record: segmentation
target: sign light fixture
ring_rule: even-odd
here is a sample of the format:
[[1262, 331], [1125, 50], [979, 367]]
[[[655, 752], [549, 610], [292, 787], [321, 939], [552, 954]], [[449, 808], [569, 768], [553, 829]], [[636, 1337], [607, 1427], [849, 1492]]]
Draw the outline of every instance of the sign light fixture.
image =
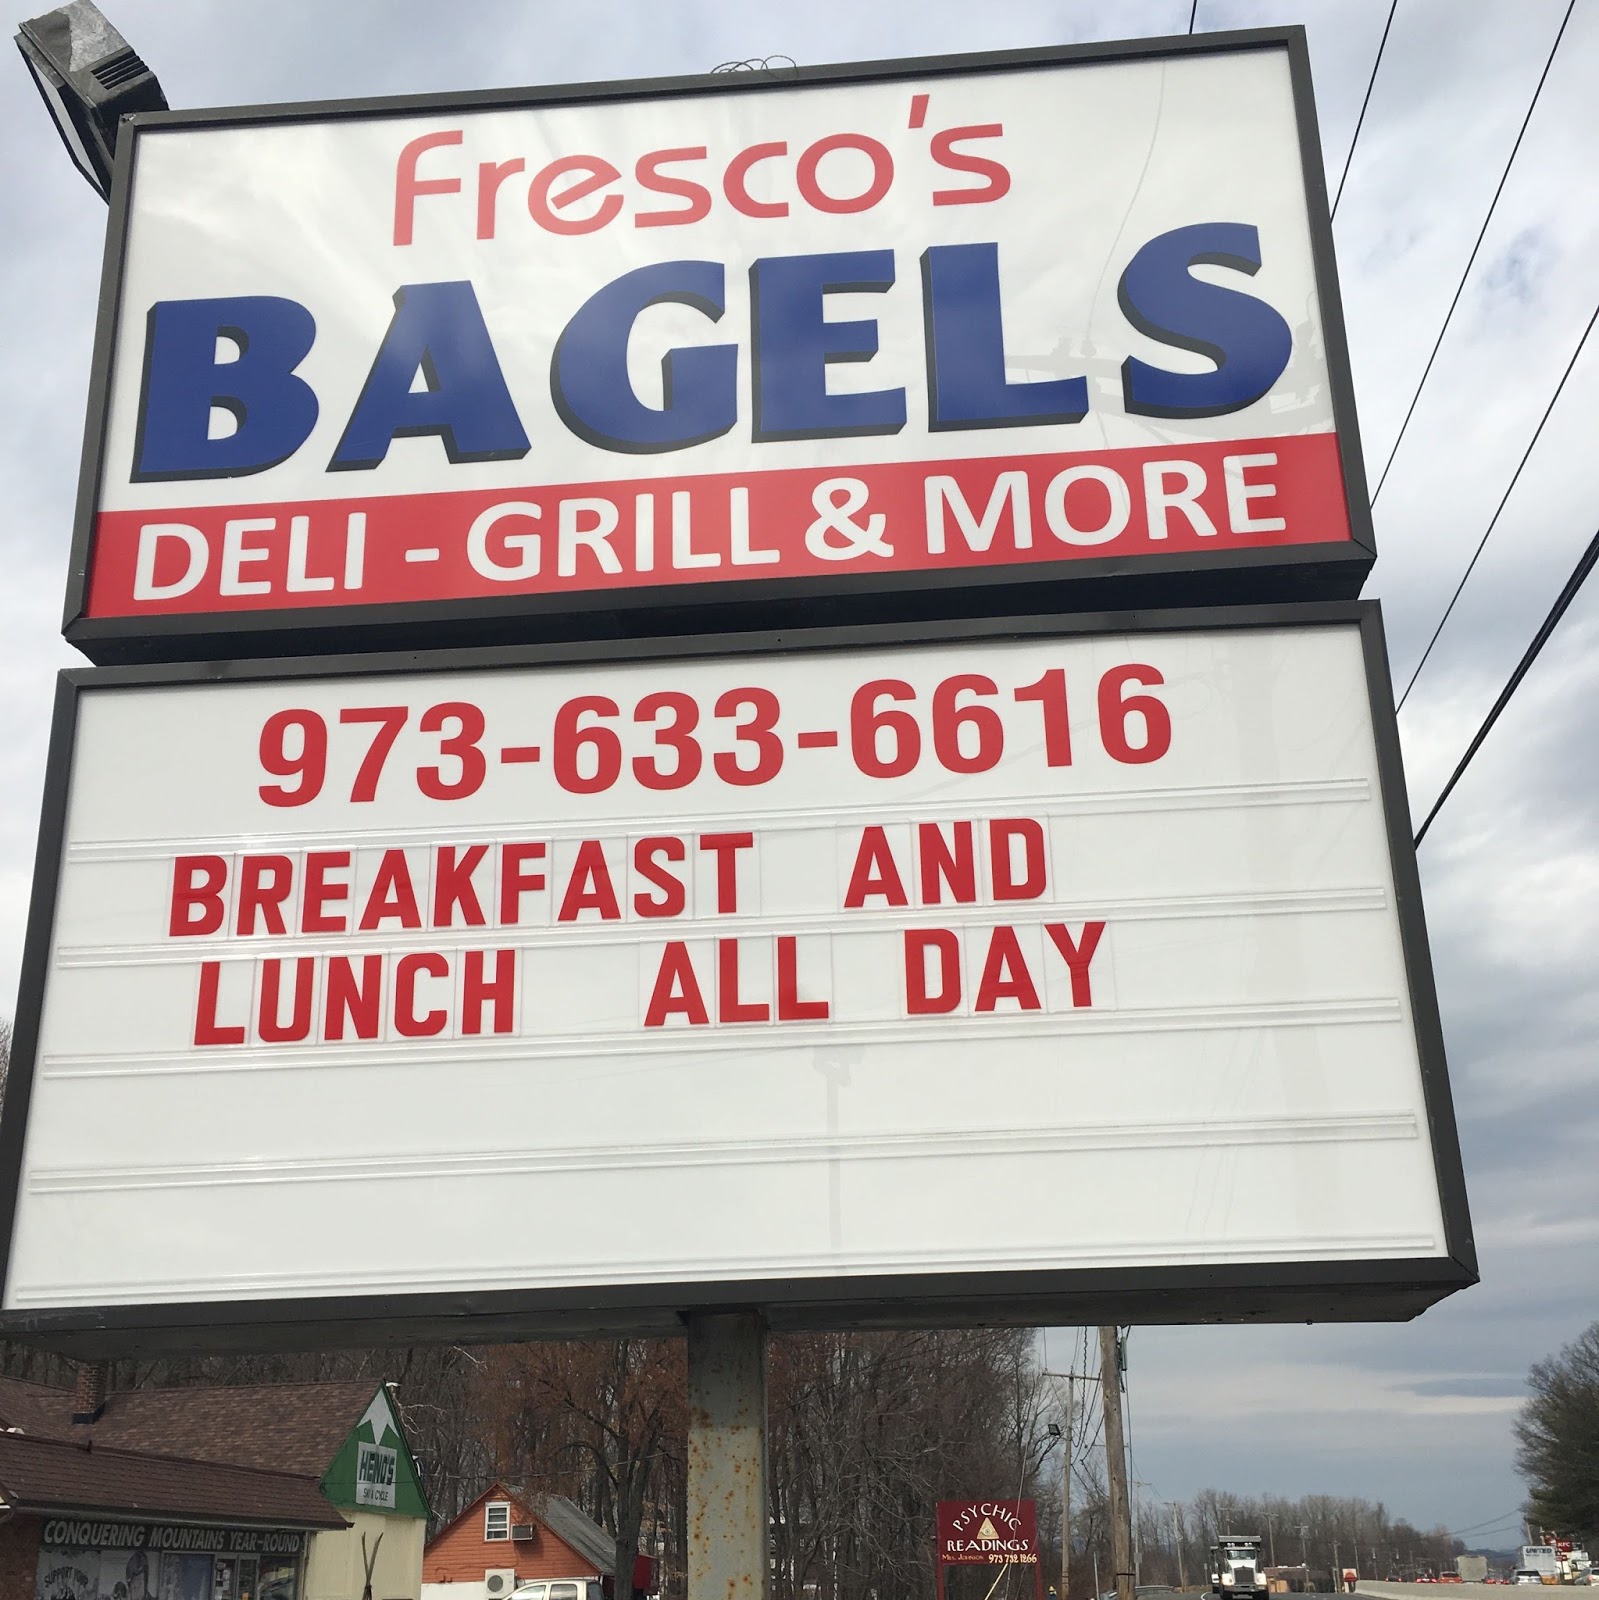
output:
[[167, 100], [154, 74], [91, 0], [73, 0], [68, 4], [20, 24], [16, 42], [75, 165], [103, 200], [109, 198], [113, 163], [121, 118], [136, 112], [167, 110]]

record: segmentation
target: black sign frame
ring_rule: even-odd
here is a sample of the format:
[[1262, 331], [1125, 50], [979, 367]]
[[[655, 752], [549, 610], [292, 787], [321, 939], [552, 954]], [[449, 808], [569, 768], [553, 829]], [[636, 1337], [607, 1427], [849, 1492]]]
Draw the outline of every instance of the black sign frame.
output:
[[521, 666], [802, 652], [941, 642], [1356, 623], [1360, 629], [1401, 942], [1444, 1229], [1445, 1253], [1437, 1257], [842, 1277], [372, 1295], [10, 1311], [0, 1314], [0, 1333], [82, 1358], [217, 1349], [303, 1349], [402, 1343], [680, 1334], [686, 1312], [759, 1308], [775, 1330], [1132, 1323], [1403, 1320], [1478, 1279], [1477, 1264], [1415, 858], [1380, 608], [1374, 600], [1281, 606], [909, 624], [701, 638], [593, 642], [500, 649], [64, 670], [59, 677], [10, 1071], [0, 1128], [0, 1285], [9, 1261], [65, 834], [78, 698], [86, 689]]

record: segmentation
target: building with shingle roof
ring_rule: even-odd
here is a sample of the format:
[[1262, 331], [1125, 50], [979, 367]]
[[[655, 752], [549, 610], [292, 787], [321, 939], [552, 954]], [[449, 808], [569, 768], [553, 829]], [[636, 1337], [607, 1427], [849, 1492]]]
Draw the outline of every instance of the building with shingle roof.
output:
[[11, 1513], [0, 1525], [0, 1600], [373, 1600], [420, 1600], [422, 1555], [428, 1507], [390, 1390], [371, 1381], [105, 1391], [104, 1369], [90, 1367], [73, 1391], [0, 1376], [0, 1496]]
[[321, 1476], [374, 1397], [374, 1380], [116, 1390], [105, 1395], [93, 1423], [76, 1423], [82, 1392], [0, 1377], [0, 1426], [19, 1427], [28, 1434], [64, 1439], [92, 1436], [96, 1445], [223, 1462], [234, 1465]]
[[[525, 1600], [592, 1600], [614, 1596], [614, 1537], [570, 1500], [555, 1494], [526, 1494], [497, 1481], [429, 1539], [424, 1559], [422, 1600], [505, 1600], [520, 1587]], [[629, 1575], [633, 1588], [653, 1587], [636, 1573]]]
[[315, 1480], [301, 1474], [267, 1471], [8, 1433], [0, 1434], [0, 1495], [12, 1512], [98, 1520], [117, 1517], [176, 1518], [222, 1524], [310, 1530], [345, 1528], [349, 1525], [320, 1492]]

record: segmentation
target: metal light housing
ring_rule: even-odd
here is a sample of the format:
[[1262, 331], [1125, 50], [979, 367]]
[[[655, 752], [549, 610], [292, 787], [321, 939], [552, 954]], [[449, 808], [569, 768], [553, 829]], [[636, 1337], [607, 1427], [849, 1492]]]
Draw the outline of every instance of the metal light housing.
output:
[[154, 74], [91, 0], [70, 0], [69, 4], [20, 24], [16, 42], [75, 165], [103, 199], [108, 199], [119, 124], [123, 117], [136, 112], [167, 109], [166, 98]]

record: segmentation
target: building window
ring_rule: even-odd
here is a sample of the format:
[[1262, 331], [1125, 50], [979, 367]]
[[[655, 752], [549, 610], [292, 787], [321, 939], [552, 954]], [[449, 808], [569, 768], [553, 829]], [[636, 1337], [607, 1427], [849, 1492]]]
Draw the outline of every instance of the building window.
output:
[[485, 1506], [485, 1542], [510, 1541], [510, 1504], [503, 1502], [491, 1502]]

